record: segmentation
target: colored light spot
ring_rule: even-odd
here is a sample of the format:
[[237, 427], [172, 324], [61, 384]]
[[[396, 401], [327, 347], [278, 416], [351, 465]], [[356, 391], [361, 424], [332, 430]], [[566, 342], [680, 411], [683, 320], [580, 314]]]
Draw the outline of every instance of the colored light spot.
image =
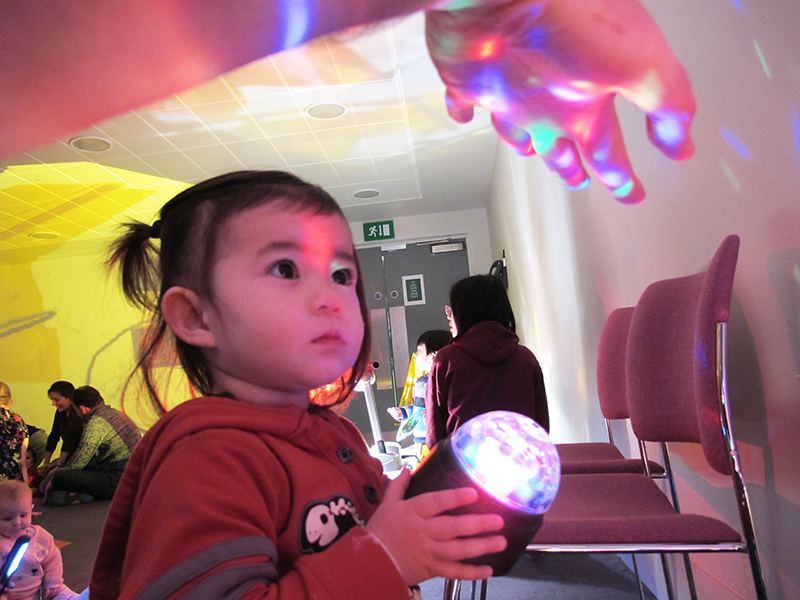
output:
[[550, 93], [555, 96], [564, 100], [577, 102], [578, 101], [582, 101], [586, 99], [586, 95], [579, 91], [568, 87], [553, 85], [549, 87]]
[[656, 137], [663, 143], [668, 146], [673, 147], [678, 146], [684, 139], [684, 131], [679, 122], [674, 117], [660, 117], [654, 120], [654, 129]]
[[723, 137], [727, 142], [740, 156], [746, 160], [750, 158], [751, 154], [749, 150], [730, 130], [723, 128], [721, 132]]
[[589, 186], [590, 182], [590, 180], [588, 177], [581, 182], [581, 183], [574, 185], [567, 185], [568, 190], [577, 191], [584, 189]]
[[632, 190], [634, 186], [634, 183], [632, 179], [629, 179], [625, 184], [618, 188], [612, 191], [612, 195], [618, 198], [623, 198], [629, 195]]
[[792, 124], [794, 133], [796, 149], [799, 157], [800, 157], [800, 117], [798, 117], [798, 114], [793, 112], [792, 115]]
[[660, 81], [659, 75], [654, 69], [647, 73], [645, 77], [634, 86], [629, 92], [629, 97], [633, 101], [644, 111], [648, 113], [654, 112], [660, 107], [664, 92], [663, 86]]
[[738, 193], [741, 189], [741, 186], [735, 174], [731, 168], [723, 158], [720, 158], [719, 163], [721, 169], [728, 180], [734, 192]]
[[741, 1], [742, 0], [731, 0], [734, 5], [740, 10], [743, 11], [744, 9], [744, 7]]
[[800, 285], [800, 266], [796, 265], [795, 263], [793, 270], [794, 277], [796, 282]]
[[540, 124], [533, 125], [531, 132], [531, 136], [535, 151], [540, 154], [549, 152], [561, 134], [559, 129], [549, 124]]
[[478, 47], [476, 54], [476, 58], [481, 59], [487, 59], [495, 56], [499, 53], [501, 46], [499, 39], [490, 39], [482, 42]]
[[765, 58], [761, 49], [757, 41], [754, 40], [754, 46], [759, 59], [762, 65], [764, 71], [768, 78], [771, 78], [771, 73]]
[[310, 24], [310, 11], [307, 5], [307, 0], [284, 0], [283, 5], [283, 12], [286, 16], [287, 22], [283, 48], [292, 48], [299, 45], [305, 41], [307, 36]]

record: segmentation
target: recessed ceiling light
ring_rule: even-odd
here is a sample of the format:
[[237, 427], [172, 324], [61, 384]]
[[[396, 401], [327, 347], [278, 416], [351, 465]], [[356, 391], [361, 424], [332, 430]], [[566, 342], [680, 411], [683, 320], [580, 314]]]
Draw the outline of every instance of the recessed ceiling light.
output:
[[104, 138], [96, 136], [79, 136], [70, 140], [69, 145], [78, 150], [86, 152], [101, 152], [109, 150], [112, 147], [112, 143], [108, 140]]
[[356, 198], [363, 199], [367, 199], [376, 197], [380, 195], [380, 191], [373, 189], [364, 189], [356, 192], [352, 195]]
[[51, 240], [56, 239], [60, 236], [58, 234], [50, 232], [35, 232], [28, 234], [28, 237], [35, 239], [42, 240]]
[[346, 108], [343, 104], [335, 102], [319, 102], [306, 107], [305, 112], [314, 119], [333, 119], [340, 116], [346, 112]]

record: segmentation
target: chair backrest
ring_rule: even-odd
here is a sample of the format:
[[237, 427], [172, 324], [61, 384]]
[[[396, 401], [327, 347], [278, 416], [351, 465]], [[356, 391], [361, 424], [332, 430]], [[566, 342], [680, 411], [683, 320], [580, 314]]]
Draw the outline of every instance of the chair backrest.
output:
[[602, 414], [608, 420], [629, 419], [629, 414], [626, 389], [626, 351], [631, 319], [634, 312], [634, 306], [616, 309], [610, 313], [603, 327], [599, 342], [597, 364], [597, 388], [599, 401]]
[[721, 407], [716, 368], [717, 324], [728, 321], [734, 276], [739, 246], [739, 236], [732, 235], [725, 239], [715, 254], [708, 269], [695, 275], [656, 282], [648, 286], [636, 306], [631, 321], [626, 360], [626, 383], [630, 417], [634, 432], [640, 440], [662, 442], [683, 441], [701, 443], [710, 466], [721, 473], [731, 474], [730, 460], [720, 416]]

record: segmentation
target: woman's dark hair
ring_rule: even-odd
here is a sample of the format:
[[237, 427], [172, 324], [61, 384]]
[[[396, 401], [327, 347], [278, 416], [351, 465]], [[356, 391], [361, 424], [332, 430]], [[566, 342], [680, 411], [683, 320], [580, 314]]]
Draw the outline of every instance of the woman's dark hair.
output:
[[90, 386], [82, 386], [75, 389], [74, 395], [72, 399], [73, 404], [77, 407], [84, 407], [93, 408], [99, 404], [105, 402], [98, 390]]
[[74, 385], [70, 382], [61, 380], [53, 383], [48, 390], [48, 394], [54, 392], [68, 399], [72, 400], [75, 389]]
[[[220, 228], [234, 215], [275, 201], [290, 211], [310, 211], [317, 215], [337, 215], [346, 220], [340, 207], [326, 191], [291, 174], [279, 171], [240, 171], [219, 176], [197, 184], [181, 192], [162, 207], [158, 219], [152, 226], [141, 222], [130, 222], [122, 226], [126, 231], [111, 247], [107, 264], [110, 269], [118, 265], [124, 295], [134, 304], [153, 312], [149, 333], [138, 357], [136, 369], [141, 371], [150, 398], [157, 413], [164, 413], [151, 373], [158, 348], [168, 341], [174, 342], [178, 358], [192, 386], [203, 395], [212, 395], [213, 384], [210, 368], [201, 349], [184, 342], [169, 331], [160, 309], [161, 298], [166, 291], [176, 285], [184, 286], [209, 299], [213, 299], [211, 278]], [[365, 333], [359, 355], [352, 369], [343, 378], [334, 405], [348, 398], [365, 371], [371, 347], [369, 310], [366, 302], [360, 268], [356, 256], [357, 282], [356, 287]], [[154, 238], [160, 239], [160, 250], [155, 247]]]
[[476, 275], [461, 280], [455, 283], [450, 290], [450, 305], [458, 332], [457, 338], [461, 336], [477, 323], [488, 321], [497, 321], [514, 333], [516, 325], [514, 314], [505, 288], [501, 280], [493, 275]]
[[417, 340], [416, 345], [424, 344], [426, 349], [426, 353], [429, 354], [437, 352], [442, 348], [452, 342], [453, 338], [451, 334], [448, 330], [429, 330], [422, 333]]

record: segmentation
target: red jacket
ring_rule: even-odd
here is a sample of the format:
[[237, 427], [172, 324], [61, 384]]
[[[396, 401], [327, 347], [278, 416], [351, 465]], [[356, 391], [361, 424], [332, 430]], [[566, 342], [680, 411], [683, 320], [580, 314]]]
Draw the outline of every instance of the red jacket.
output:
[[187, 594], [209, 599], [228, 597], [337, 600], [376, 597], [407, 600], [409, 593], [389, 553], [360, 523], [370, 518], [383, 494], [383, 478], [379, 462], [369, 456], [362, 437], [353, 424], [327, 409], [312, 406], [307, 412], [295, 406], [265, 407], [225, 398], [194, 399], [170, 411], [146, 434], [133, 453], [112, 502], [91, 579], [90, 600], [179, 598]]
[[519, 343], [518, 336], [498, 322], [486, 321], [475, 325], [437, 353], [430, 372], [426, 398], [427, 445], [431, 448], [472, 417], [494, 410], [504, 410], [518, 412], [533, 419], [549, 431], [549, 416], [542, 370], [534, 354]]

